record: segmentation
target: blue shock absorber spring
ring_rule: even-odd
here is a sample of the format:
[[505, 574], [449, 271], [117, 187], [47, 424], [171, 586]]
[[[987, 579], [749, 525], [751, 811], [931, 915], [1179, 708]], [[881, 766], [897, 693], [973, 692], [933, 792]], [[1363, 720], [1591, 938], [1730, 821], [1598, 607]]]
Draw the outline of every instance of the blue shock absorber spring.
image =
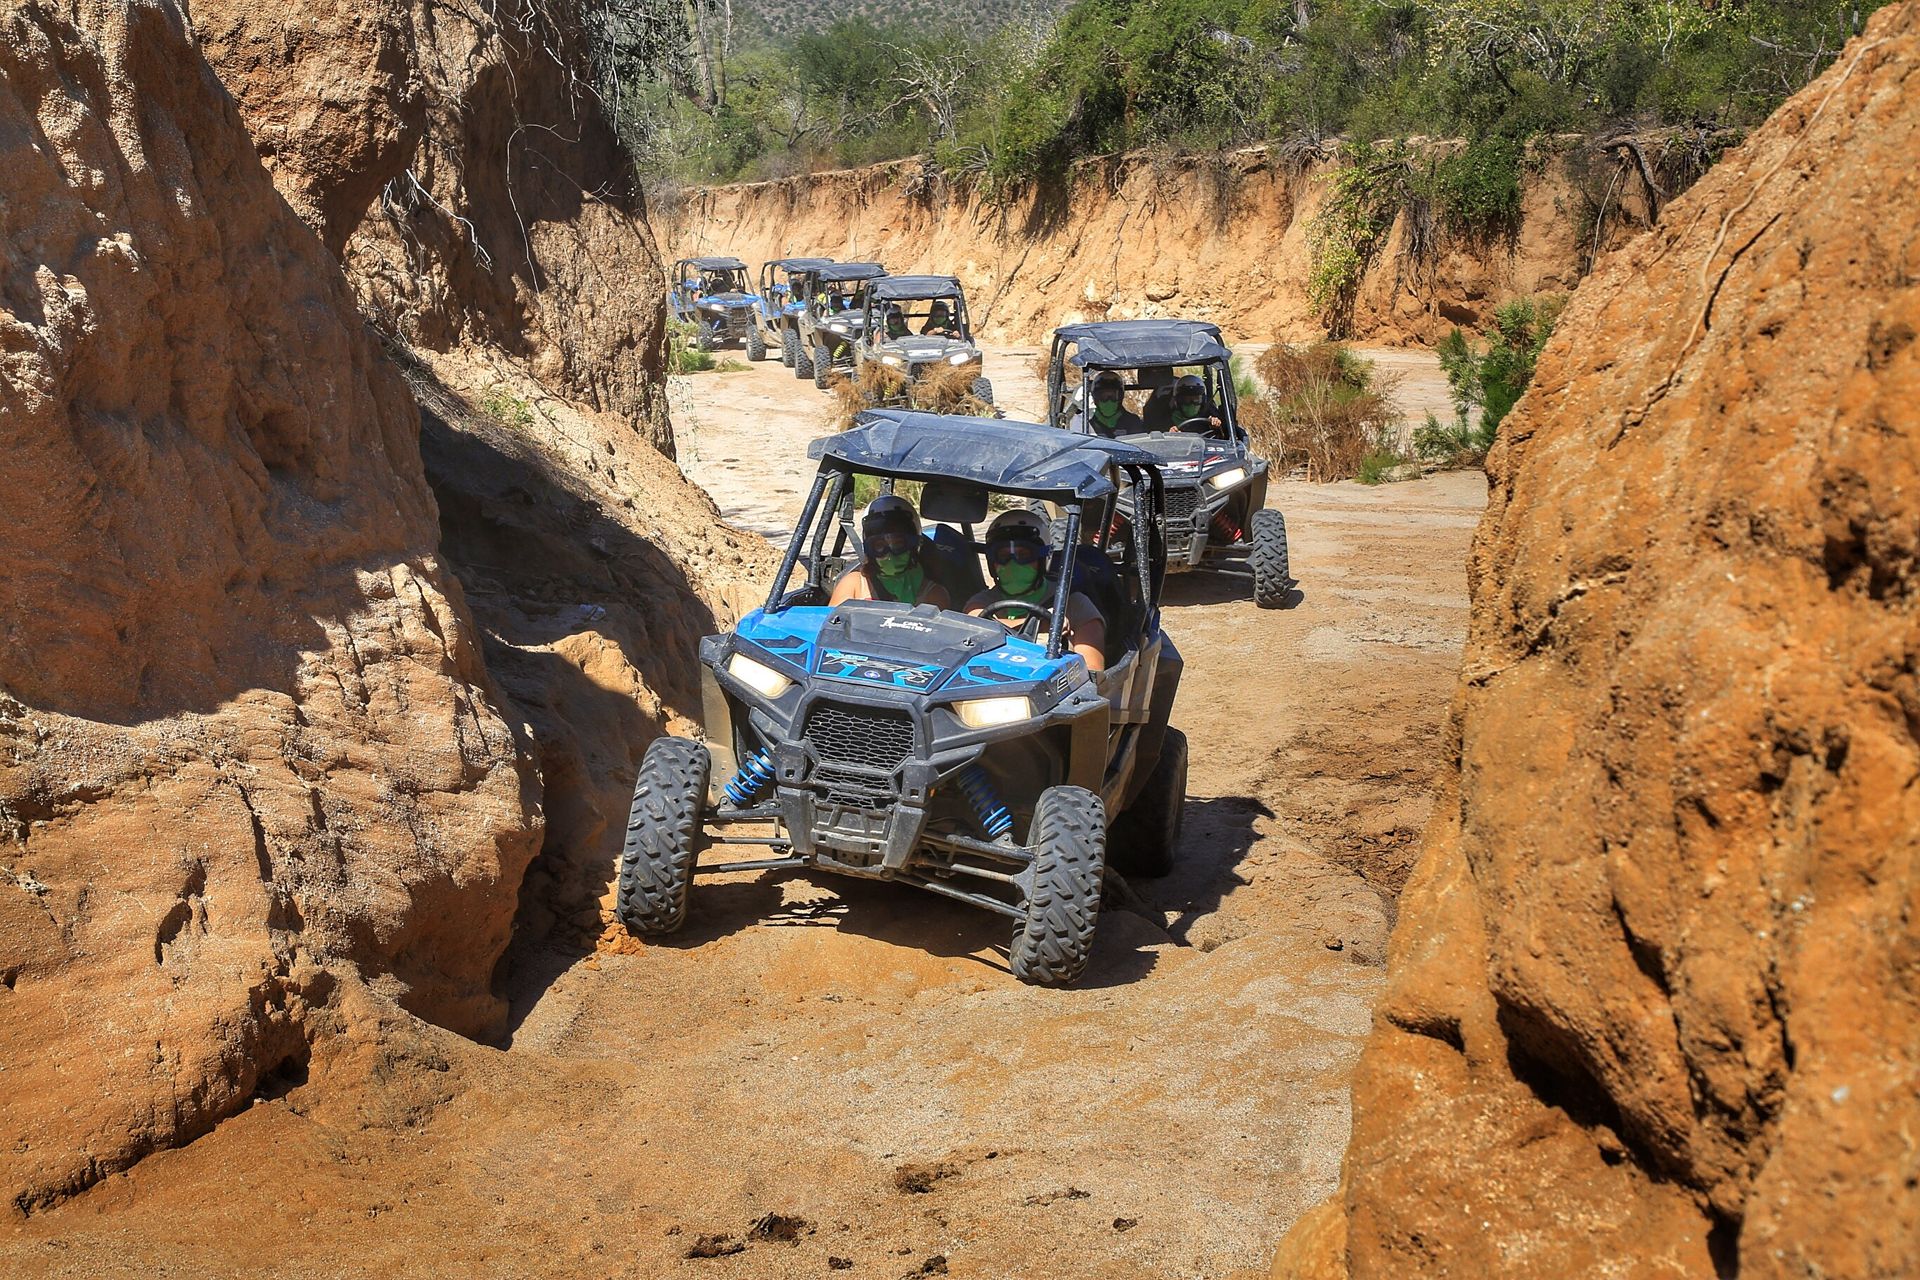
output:
[[1011, 814], [1000, 802], [989, 778], [979, 764], [970, 766], [957, 775], [955, 781], [971, 805], [981, 826], [991, 839], [997, 839], [1011, 831], [1013, 823]]
[[731, 780], [725, 784], [724, 791], [730, 801], [737, 807], [743, 807], [749, 804], [773, 776], [769, 751], [761, 750], [748, 756]]

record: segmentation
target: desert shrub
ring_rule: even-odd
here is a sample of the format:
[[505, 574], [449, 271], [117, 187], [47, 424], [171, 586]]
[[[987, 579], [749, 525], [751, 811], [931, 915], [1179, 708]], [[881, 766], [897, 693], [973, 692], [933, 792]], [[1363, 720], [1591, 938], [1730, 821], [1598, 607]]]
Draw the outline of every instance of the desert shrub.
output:
[[1456, 413], [1452, 424], [1442, 424], [1430, 414], [1428, 422], [1415, 432], [1415, 447], [1422, 457], [1458, 465], [1477, 464], [1491, 445], [1499, 424], [1529, 386], [1539, 355], [1553, 331], [1566, 300], [1562, 294], [1519, 299], [1501, 305], [1477, 341], [1455, 327], [1436, 345], [1436, 352], [1451, 388]]
[[497, 384], [487, 390], [480, 402], [481, 410], [501, 425], [512, 429], [523, 429], [533, 426], [535, 416], [531, 403], [515, 394], [505, 386]]
[[670, 321], [668, 325], [668, 356], [667, 365], [669, 374], [687, 374], [715, 370], [717, 363], [715, 356], [711, 352], [699, 350], [695, 343], [696, 326], [685, 322]]
[[1256, 363], [1262, 389], [1242, 402], [1243, 418], [1255, 448], [1280, 470], [1304, 469], [1307, 479], [1320, 482], [1358, 477], [1365, 465], [1377, 471], [1399, 463], [1398, 438], [1397, 377], [1378, 376], [1373, 365], [1336, 342], [1297, 346], [1276, 342]]
[[1522, 147], [1514, 139], [1496, 136], [1477, 140], [1435, 162], [1432, 175], [1432, 194], [1436, 208], [1449, 231], [1469, 238], [1517, 230], [1520, 218]]
[[1404, 148], [1357, 143], [1344, 148], [1341, 167], [1334, 173], [1326, 200], [1309, 225], [1308, 238], [1311, 261], [1307, 282], [1308, 300], [1318, 312], [1331, 338], [1345, 337], [1350, 329], [1359, 282], [1383, 244], [1407, 193], [1411, 171]]

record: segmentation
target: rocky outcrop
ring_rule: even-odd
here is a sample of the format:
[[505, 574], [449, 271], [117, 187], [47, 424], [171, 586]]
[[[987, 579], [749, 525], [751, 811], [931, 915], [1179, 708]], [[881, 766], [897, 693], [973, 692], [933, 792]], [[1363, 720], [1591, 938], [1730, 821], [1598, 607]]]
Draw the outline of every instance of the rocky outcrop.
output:
[[726, 623], [732, 582], [771, 571], [765, 546], [722, 527], [710, 501], [675, 470], [664, 404], [662, 279], [629, 165], [596, 98], [577, 5], [525, 1], [429, 10], [405, 0], [289, 6], [195, 0], [192, 17], [211, 60], [236, 98], [279, 189], [340, 258], [363, 313], [389, 340], [425, 413], [424, 454], [443, 520], [444, 552], [468, 589], [491, 668], [531, 733], [546, 784], [547, 839], [526, 885], [520, 931], [526, 940], [592, 940], [640, 754], [652, 736], [697, 714], [695, 650], [699, 636]]
[[[804, 253], [883, 261], [894, 272], [953, 273], [962, 279], [976, 326], [997, 342], [1042, 342], [1056, 325], [1086, 320], [1176, 315], [1219, 322], [1234, 340], [1311, 340], [1326, 336], [1326, 319], [1309, 298], [1313, 222], [1327, 201], [1338, 162], [1331, 152], [1292, 156], [1263, 146], [1225, 154], [1174, 158], [1141, 154], [1085, 160], [1062, 182], [1038, 184], [1009, 206], [927, 182], [919, 160], [688, 192], [660, 216], [666, 257], [729, 252], [757, 262]], [[1638, 231], [1644, 206], [1630, 184], [1624, 196], [1590, 180], [1596, 156], [1565, 139], [1527, 167], [1518, 227], [1481, 238], [1450, 236], [1428, 224], [1416, 229], [1407, 209], [1394, 218], [1357, 283], [1345, 323], [1357, 340], [1431, 343], [1455, 325], [1476, 325], [1514, 296], [1569, 291], [1595, 255]]]
[[1920, 563], [1920, 76], [1920, 4], [1884, 9], [1830, 69], [1580, 289], [1490, 460], [1492, 499], [1472, 554], [1473, 613], [1442, 795], [1391, 944], [1391, 982], [1354, 1085], [1355, 1121], [1340, 1200], [1288, 1237], [1274, 1274], [1325, 1275], [1341, 1251], [1353, 1276], [1906, 1276], [1920, 1249]]
[[191, 16], [209, 59], [239, 104], [281, 191], [341, 260], [364, 313], [386, 333], [427, 352], [481, 354], [500, 363], [508, 380], [528, 375], [549, 393], [617, 416], [653, 446], [671, 454], [672, 438], [665, 411], [662, 282], [642, 199], [596, 94], [576, 5], [516, 0], [484, 5], [426, 6], [403, 0], [325, 0], [295, 4], [195, 0]]
[[0, 1189], [26, 1212], [244, 1107], [255, 1091], [303, 1073], [318, 1010], [349, 985], [470, 1035], [497, 1035], [505, 1014], [490, 985], [539, 834], [539, 780], [497, 704], [459, 585], [438, 560], [436, 507], [423, 476], [413, 401], [370, 342], [334, 260], [278, 196], [237, 113], [171, 0], [71, 1], [0, 7], [0, 411], [0, 997]]

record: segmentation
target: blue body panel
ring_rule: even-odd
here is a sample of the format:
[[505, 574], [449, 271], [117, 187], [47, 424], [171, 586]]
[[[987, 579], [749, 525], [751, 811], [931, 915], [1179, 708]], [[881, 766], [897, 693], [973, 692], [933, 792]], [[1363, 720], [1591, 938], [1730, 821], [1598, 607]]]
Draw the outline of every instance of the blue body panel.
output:
[[762, 608], [745, 615], [736, 626], [736, 635], [808, 675], [918, 694], [983, 690], [1016, 685], [1041, 684], [1062, 676], [1080, 659], [1070, 654], [1049, 660], [1043, 645], [1010, 634], [1005, 643], [990, 651], [971, 655], [949, 670], [937, 663], [920, 661], [907, 649], [890, 654], [861, 653], [819, 645], [819, 633], [834, 609], [822, 606], [795, 606], [770, 614]]

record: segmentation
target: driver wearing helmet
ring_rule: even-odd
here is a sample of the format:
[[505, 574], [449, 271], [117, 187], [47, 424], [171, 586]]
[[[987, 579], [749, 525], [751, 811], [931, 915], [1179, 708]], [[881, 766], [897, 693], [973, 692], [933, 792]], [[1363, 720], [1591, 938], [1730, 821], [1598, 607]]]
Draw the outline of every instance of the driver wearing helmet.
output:
[[949, 302], [942, 300], [935, 300], [931, 305], [929, 315], [921, 330], [921, 334], [949, 338], [958, 338], [959, 334]]
[[944, 610], [952, 606], [949, 592], [929, 576], [923, 556], [925, 542], [914, 506], [905, 497], [885, 493], [870, 503], [860, 523], [864, 560], [838, 578], [829, 596], [829, 606], [852, 600], [883, 600], [912, 605], [929, 604]]
[[[1092, 404], [1091, 432], [1106, 438], [1141, 432], [1147, 429], [1141, 417], [1127, 409], [1124, 402], [1124, 381], [1120, 374], [1106, 369], [1095, 376], [1090, 389]], [[1085, 429], [1080, 414], [1076, 414], [1074, 429]]]
[[1177, 432], [1187, 430], [1202, 434], [1216, 434], [1223, 425], [1222, 419], [1209, 402], [1204, 382], [1198, 375], [1189, 373], [1179, 378], [1174, 389], [1174, 403], [1169, 430]]
[[888, 340], [895, 340], [909, 336], [910, 330], [904, 312], [898, 304], [890, 304], [885, 315], [885, 330]]
[[[987, 529], [984, 542], [987, 564], [994, 584], [967, 602], [967, 613], [1000, 621], [1011, 629], [1020, 627], [1028, 618], [1039, 616], [1047, 627], [1058, 580], [1047, 576], [1050, 549], [1045, 521], [1033, 511], [1018, 510], [1001, 513]], [[1089, 599], [1074, 591], [1069, 594], [1063, 633], [1070, 649], [1081, 657], [1090, 672], [1104, 670], [1104, 619]]]

